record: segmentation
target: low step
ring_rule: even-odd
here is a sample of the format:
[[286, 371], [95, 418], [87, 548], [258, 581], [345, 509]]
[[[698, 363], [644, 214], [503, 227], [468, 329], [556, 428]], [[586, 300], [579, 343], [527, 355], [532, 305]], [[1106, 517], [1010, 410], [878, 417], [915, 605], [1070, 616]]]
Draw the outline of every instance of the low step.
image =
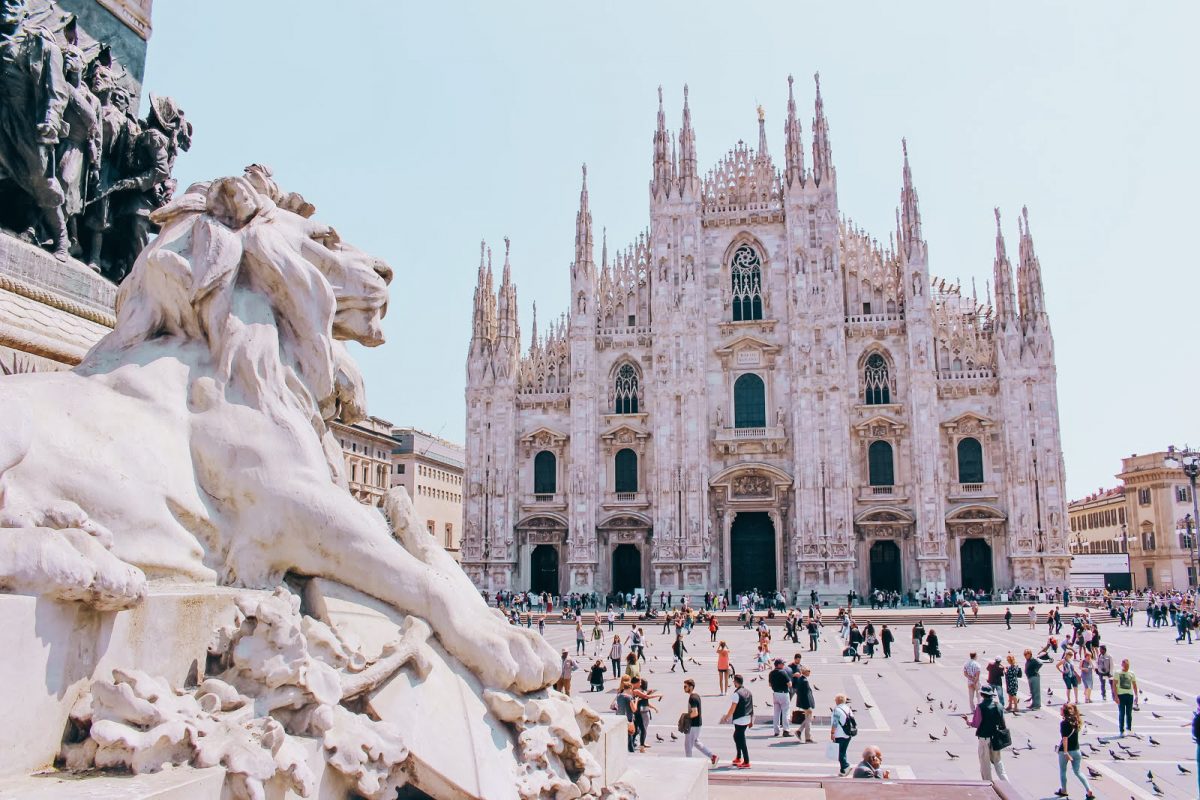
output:
[[201, 769], [184, 767], [164, 770], [159, 772], [137, 775], [75, 775], [52, 772], [0, 780], [0, 800], [221, 800], [226, 770], [220, 767]]
[[710, 763], [706, 758], [648, 757], [632, 759], [630, 766], [618, 780], [635, 788], [638, 796], [644, 800], [709, 800], [708, 778]]

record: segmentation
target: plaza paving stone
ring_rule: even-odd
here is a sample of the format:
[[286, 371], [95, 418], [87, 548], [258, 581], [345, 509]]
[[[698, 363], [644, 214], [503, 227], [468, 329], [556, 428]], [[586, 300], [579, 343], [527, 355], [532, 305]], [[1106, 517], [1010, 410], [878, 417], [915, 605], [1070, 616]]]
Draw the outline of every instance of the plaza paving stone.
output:
[[[850, 763], [857, 763], [864, 746], [875, 745], [883, 749], [885, 766], [898, 778], [979, 780], [974, 733], [957, 714], [940, 706], [956, 703], [961, 714], [968, 700], [961, 669], [972, 649], [981, 660], [1043, 647], [1047, 636], [1043, 623], [1033, 630], [1018, 616], [1009, 632], [1003, 624], [976, 624], [963, 628], [936, 622], [943, 656], [937, 664], [913, 663], [909, 620], [923, 617], [930, 628], [929, 615], [915, 609], [904, 614], [907, 624], [892, 626], [897, 639], [892, 660], [879, 657], [854, 664], [840, 656], [843, 647], [835, 623], [826, 621], [817, 653], [810, 653], [803, 635], [800, 646], [782, 640], [782, 627], [772, 627], [772, 656], [789, 660], [798, 651], [812, 671], [818, 717], [827, 719], [834, 694], [848, 694], [861, 731], [850, 747]], [[1143, 738], [1118, 740], [1138, 755], [1117, 760], [1108, 751], [1125, 756], [1115, 743], [1099, 743], [1117, 734], [1116, 707], [1112, 700], [1101, 702], [1097, 686], [1091, 704], [1081, 704], [1085, 722], [1084, 742], [1098, 743], [1099, 754], [1084, 746], [1085, 763], [1103, 775], [1091, 783], [1098, 798], [1157, 800], [1146, 774], [1150, 769], [1166, 798], [1196, 798], [1196, 748], [1189, 733], [1192, 711], [1200, 686], [1200, 644], [1175, 644], [1175, 630], [1146, 628], [1139, 612], [1131, 629], [1106, 620], [1101, 630], [1116, 663], [1129, 657], [1143, 693], [1133, 727]], [[717, 694], [716, 654], [706, 628], [698, 627], [687, 637], [688, 676], [695, 679], [704, 704], [704, 742], [722, 758], [712, 773], [760, 774], [799, 777], [836, 775], [836, 763], [825, 756], [829, 727], [814, 728], [815, 744], [801, 744], [794, 738], [773, 738], [766, 673], [754, 672], [755, 633], [727, 622], [717, 635], [731, 646], [733, 664], [744, 673], [759, 713], [747, 737], [753, 769], [739, 772], [728, 765], [733, 753], [732, 726], [717, 724], [729, 702]], [[1007, 717], [1015, 747], [1003, 756], [1010, 782], [1031, 798], [1051, 797], [1058, 786], [1056, 746], [1063, 685], [1052, 664], [1041, 671], [1048, 708]], [[682, 671], [670, 672], [672, 634], [661, 634], [661, 620], [640, 622], [648, 637], [643, 677], [664, 694], [650, 728], [648, 753], [632, 755], [633, 759], [682, 754], [682, 742], [669, 739], [685, 704]], [[586, 673], [595, 657], [606, 658], [606, 647], [596, 657], [589, 641], [587, 657], [580, 657], [571, 692], [602, 713], [610, 713], [615, 681], [609, 677], [603, 693], [590, 693]], [[574, 625], [549, 624], [544, 635], [553, 646], [575, 653]], [[1083, 789], [1068, 772], [1069, 796], [1083, 798]], [[872, 618], [869, 609], [855, 609], [859, 625]], [[628, 618], [613, 631], [627, 636], [632, 620]], [[591, 615], [585, 614], [585, 632], [591, 633]], [[1180, 774], [1177, 763], [1193, 774]], [[1176, 692], [1182, 702], [1165, 697]], [[612, 636], [601, 622], [608, 643]], [[1149, 735], [1161, 744], [1150, 745]]]

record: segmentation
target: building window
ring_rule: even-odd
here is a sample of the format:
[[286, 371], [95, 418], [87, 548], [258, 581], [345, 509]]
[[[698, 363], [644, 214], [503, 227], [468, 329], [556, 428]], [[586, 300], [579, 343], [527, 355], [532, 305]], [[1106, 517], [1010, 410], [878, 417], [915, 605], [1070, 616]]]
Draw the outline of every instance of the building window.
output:
[[536, 454], [534, 461], [534, 494], [554, 494], [556, 490], [556, 458], [553, 452], [543, 450]]
[[887, 404], [891, 403], [888, 364], [880, 353], [872, 353], [867, 359], [864, 372], [865, 384], [865, 404], [870, 405]]
[[734, 384], [734, 428], [744, 428], [765, 427], [766, 419], [765, 387], [761, 378], [753, 373], [747, 373], [740, 376]]
[[638, 489], [638, 460], [637, 455], [632, 449], [624, 448], [616, 452], [614, 465], [615, 479], [615, 493], [636, 493]]
[[763, 310], [761, 280], [761, 260], [755, 250], [748, 245], [743, 244], [735, 250], [731, 265], [733, 304], [733, 321], [759, 320], [763, 319]]
[[1151, 502], [1151, 490], [1148, 488], [1138, 489], [1138, 501], [1140, 505], [1149, 505]]
[[634, 414], [639, 412], [639, 404], [638, 400], [639, 384], [637, 372], [631, 363], [624, 363], [618, 370], [615, 381], [615, 414]]
[[406, 464], [398, 464], [396, 469], [397, 473], [403, 475], [406, 471]]
[[1151, 529], [1142, 530], [1142, 549], [1148, 551], [1156, 549], [1155, 532]]
[[431, 520], [427, 520], [427, 530], [430, 535], [435, 535], [435, 528], [436, 524], [434, 520], [430, 519]]
[[445, 523], [445, 548], [453, 548], [453, 523]]
[[871, 486], [894, 486], [893, 448], [889, 442], [878, 440], [871, 443], [868, 450], [869, 482]]
[[1190, 491], [1190, 487], [1186, 486], [1175, 486], [1176, 501], [1182, 503], [1187, 503], [1191, 501]]
[[972, 437], [967, 437], [960, 440], [957, 446], [958, 468], [958, 479], [960, 484], [979, 484], [984, 482], [984, 472], [981, 442]]

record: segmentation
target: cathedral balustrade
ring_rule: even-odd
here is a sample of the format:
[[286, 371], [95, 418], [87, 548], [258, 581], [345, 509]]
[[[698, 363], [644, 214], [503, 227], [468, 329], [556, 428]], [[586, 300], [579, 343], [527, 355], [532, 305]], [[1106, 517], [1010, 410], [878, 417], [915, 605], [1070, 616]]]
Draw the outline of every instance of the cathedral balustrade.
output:
[[565, 494], [561, 493], [527, 493], [522, 496], [522, 506], [535, 507], [542, 510], [558, 509], [565, 510], [567, 504]]
[[905, 501], [907, 497], [907, 487], [902, 485], [870, 485], [860, 487], [858, 500], [863, 501], [879, 501], [892, 503]]
[[764, 427], [717, 428], [716, 437], [718, 441], [761, 440], [786, 438], [786, 430], [781, 426], [768, 426]]
[[949, 497], [953, 500], [960, 499], [998, 499], [998, 489], [991, 481], [981, 483], [950, 483]]
[[605, 509], [610, 509], [619, 508], [623, 509], [638, 508], [648, 508], [650, 504], [648, 494], [644, 492], [608, 492], [602, 504]]
[[995, 377], [994, 371], [989, 368], [981, 368], [977, 369], [965, 369], [961, 370], [943, 369], [937, 371], [937, 376], [939, 380], [967, 380], [990, 379]]

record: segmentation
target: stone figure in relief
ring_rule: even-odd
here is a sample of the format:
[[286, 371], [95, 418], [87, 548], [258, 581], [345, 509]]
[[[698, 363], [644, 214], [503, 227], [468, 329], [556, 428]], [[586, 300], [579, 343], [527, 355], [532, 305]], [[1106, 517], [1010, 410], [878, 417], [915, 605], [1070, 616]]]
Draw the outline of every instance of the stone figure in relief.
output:
[[76, 46], [63, 47], [64, 75], [67, 85], [67, 102], [64, 114], [66, 132], [58, 143], [57, 160], [59, 180], [64, 192], [64, 213], [70, 241], [78, 242], [78, 221], [85, 208], [85, 197], [99, 184], [101, 142], [100, 103], [83, 81], [85, 62], [83, 54]]
[[39, 225], [43, 226], [52, 243], [52, 251], [59, 260], [66, 261], [68, 242], [63, 206], [64, 193], [55, 175], [56, 147], [63, 129], [63, 114], [67, 105], [68, 87], [63, 74], [63, 56], [53, 34], [44, 28], [32, 26], [27, 19], [28, 10], [24, 0], [5, 0], [0, 6], [0, 166], [0, 178], [12, 183], [23, 197], [19, 234], [32, 243], [40, 242]]
[[341, 240], [334, 228], [309, 217], [313, 210], [299, 195], [282, 193], [265, 168], [253, 166], [244, 175], [195, 184], [149, 217], [162, 233], [138, 257], [118, 296], [116, 326], [73, 371], [9, 375], [0, 380], [0, 589], [85, 602], [103, 610], [128, 607], [141, 601], [151, 578], [262, 588], [278, 587], [286, 573], [323, 577], [356, 588], [428, 623], [444, 646], [488, 687], [533, 691], [551, 684], [559, 673], [559, 658], [541, 638], [511, 626], [488, 611], [466, 575], [417, 520], [406, 493], [392, 499], [390, 524], [376, 509], [359, 504], [348, 491], [340, 446], [326, 425], [336, 417], [349, 423], [365, 416], [361, 377], [340, 339], [379, 346], [392, 272], [386, 264]]

